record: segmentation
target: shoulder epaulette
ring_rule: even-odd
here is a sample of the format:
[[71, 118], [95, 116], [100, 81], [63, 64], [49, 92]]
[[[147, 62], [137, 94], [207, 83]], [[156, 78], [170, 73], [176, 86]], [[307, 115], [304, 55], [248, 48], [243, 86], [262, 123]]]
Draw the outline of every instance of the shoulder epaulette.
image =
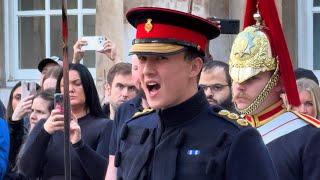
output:
[[131, 119], [135, 119], [135, 118], [143, 116], [149, 114], [155, 110], [151, 108], [147, 108], [145, 109], [144, 109], [141, 111], [136, 112], [132, 117]]
[[221, 116], [220, 117], [236, 122], [238, 125], [243, 126], [248, 126], [249, 124], [247, 120], [243, 118], [239, 117], [241, 116], [235, 113], [233, 113], [227, 110], [223, 109], [224, 110], [220, 110], [217, 114]]
[[317, 119], [311, 116], [304, 114], [302, 114], [296, 111], [290, 111], [305, 121], [309, 123], [318, 128], [320, 128], [320, 120]]

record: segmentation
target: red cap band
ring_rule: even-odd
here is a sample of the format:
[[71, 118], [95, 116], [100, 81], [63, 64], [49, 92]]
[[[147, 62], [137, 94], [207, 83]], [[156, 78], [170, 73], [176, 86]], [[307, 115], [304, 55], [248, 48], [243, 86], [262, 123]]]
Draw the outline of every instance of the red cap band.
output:
[[148, 33], [145, 29], [145, 23], [142, 23], [137, 26], [137, 30], [136, 37], [138, 39], [174, 39], [178, 41], [181, 41], [193, 44], [199, 47], [202, 52], [205, 52], [206, 46], [208, 41], [205, 35], [202, 35], [201, 33], [184, 28], [168, 24], [152, 24], [152, 28]]

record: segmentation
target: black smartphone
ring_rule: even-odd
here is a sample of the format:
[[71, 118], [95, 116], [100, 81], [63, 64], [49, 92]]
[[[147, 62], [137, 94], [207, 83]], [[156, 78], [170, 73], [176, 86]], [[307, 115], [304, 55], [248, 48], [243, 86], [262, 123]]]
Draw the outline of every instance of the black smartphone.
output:
[[58, 110], [62, 113], [64, 112], [63, 94], [61, 93], [55, 93], [54, 96], [54, 108]]
[[214, 21], [220, 21], [221, 29], [220, 28], [221, 34], [238, 34], [240, 29], [240, 20], [236, 19], [221, 19], [213, 17], [212, 18], [208, 18], [209, 20]]

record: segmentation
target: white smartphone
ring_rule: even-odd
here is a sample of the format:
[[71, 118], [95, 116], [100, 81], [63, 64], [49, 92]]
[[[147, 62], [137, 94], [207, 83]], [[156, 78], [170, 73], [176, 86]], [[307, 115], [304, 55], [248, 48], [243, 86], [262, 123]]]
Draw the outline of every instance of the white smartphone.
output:
[[22, 81], [21, 84], [21, 99], [23, 99], [30, 95], [35, 95], [36, 93], [36, 84], [37, 83], [33, 82]]
[[103, 50], [103, 46], [106, 40], [105, 37], [101, 36], [85, 36], [80, 39], [87, 42], [87, 45], [86, 46], [82, 46], [81, 50], [93, 50], [98, 51]]

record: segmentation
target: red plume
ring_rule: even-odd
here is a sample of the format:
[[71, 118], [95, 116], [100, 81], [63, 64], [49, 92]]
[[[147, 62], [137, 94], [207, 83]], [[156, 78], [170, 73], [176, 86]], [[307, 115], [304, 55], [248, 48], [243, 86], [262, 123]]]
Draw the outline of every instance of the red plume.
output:
[[268, 29], [266, 32], [269, 37], [273, 52], [278, 58], [279, 62], [279, 70], [281, 75], [281, 81], [283, 84], [285, 91], [287, 95], [288, 103], [294, 106], [300, 106], [300, 101], [297, 88], [296, 81], [292, 66], [292, 62], [289, 53], [283, 32], [274, 0], [247, 0], [246, 7], [244, 22], [244, 28], [251, 25], [254, 25], [256, 21], [254, 20], [253, 16], [259, 9], [263, 22], [264, 20], [265, 25]]
[[67, 46], [68, 36], [68, 27], [67, 16], [66, 3], [62, 0], [62, 28], [61, 26], [62, 32], [62, 36], [64, 44], [64, 46]]
[[300, 101], [298, 92], [294, 73], [291, 60], [286, 42], [283, 31], [282, 30], [281, 25], [276, 7], [274, 0], [259, 0], [258, 7], [265, 24], [269, 29], [269, 33], [271, 36], [272, 42], [274, 42], [272, 45], [276, 55], [278, 56], [280, 73], [281, 79], [288, 99], [288, 103], [294, 106], [300, 106]]
[[253, 17], [253, 14], [257, 12], [257, 0], [247, 0], [246, 5], [245, 13], [244, 17], [244, 21], [243, 28], [246, 28], [248, 26], [254, 25], [256, 21], [255, 20]]

